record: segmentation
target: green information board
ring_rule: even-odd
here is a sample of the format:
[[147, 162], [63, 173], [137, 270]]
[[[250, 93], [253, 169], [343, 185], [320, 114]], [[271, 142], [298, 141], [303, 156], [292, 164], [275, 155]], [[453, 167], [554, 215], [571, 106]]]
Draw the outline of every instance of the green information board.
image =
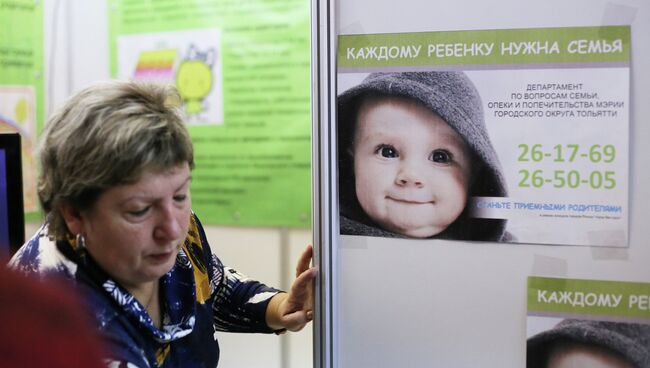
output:
[[37, 133], [42, 128], [44, 111], [43, 52], [43, 1], [25, 0], [0, 0], [0, 132], [20, 132], [22, 147], [24, 203], [28, 221], [39, 217], [36, 188], [37, 172], [34, 153], [37, 143]]
[[310, 53], [309, 2], [292, 0], [261, 0], [243, 1], [221, 0], [177, 0], [157, 1], [109, 0], [111, 73], [115, 77], [175, 84], [183, 97], [187, 123], [195, 146], [196, 167], [193, 173], [192, 195], [194, 209], [205, 223], [228, 225], [308, 227], [310, 220]]

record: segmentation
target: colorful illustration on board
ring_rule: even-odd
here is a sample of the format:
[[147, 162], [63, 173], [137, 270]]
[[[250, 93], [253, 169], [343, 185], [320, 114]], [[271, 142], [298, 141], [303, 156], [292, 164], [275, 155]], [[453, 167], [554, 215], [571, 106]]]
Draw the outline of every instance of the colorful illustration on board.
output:
[[140, 54], [135, 71], [133, 76], [135, 79], [161, 83], [172, 83], [174, 79], [174, 69], [178, 51], [175, 49], [163, 49], [161, 50], [150, 50], [142, 51]]
[[118, 53], [118, 77], [120, 78], [175, 85], [178, 89], [184, 103], [183, 109], [186, 115], [187, 124], [200, 125], [223, 124], [223, 109], [222, 66], [220, 48], [221, 31], [217, 29], [196, 29], [183, 31], [126, 35], [118, 37], [117, 47]]
[[205, 97], [209, 94], [212, 89], [213, 73], [212, 68], [216, 54], [216, 49], [209, 49], [204, 52], [199, 51], [194, 45], [190, 45], [186, 58], [179, 65], [176, 77], [176, 85], [185, 104], [185, 110], [189, 116], [202, 113], [204, 110], [203, 102]]
[[7, 132], [17, 132], [21, 134], [22, 157], [22, 163], [24, 202], [25, 212], [33, 212], [38, 210], [38, 202], [36, 188], [36, 160], [34, 156], [34, 150], [36, 145], [35, 92], [32, 86], [12, 86], [6, 85], [0, 87], [0, 133]]

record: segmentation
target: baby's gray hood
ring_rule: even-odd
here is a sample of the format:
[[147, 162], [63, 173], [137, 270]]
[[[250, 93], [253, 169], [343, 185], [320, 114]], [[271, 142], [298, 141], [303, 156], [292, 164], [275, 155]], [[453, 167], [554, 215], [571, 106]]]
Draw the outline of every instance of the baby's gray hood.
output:
[[551, 347], [555, 342], [574, 342], [607, 349], [616, 353], [639, 368], [645, 368], [650, 367], [650, 325], [629, 323], [567, 319], [563, 321], [550, 330], [542, 332], [528, 339], [527, 346], [527, 354], [528, 368], [544, 367]]

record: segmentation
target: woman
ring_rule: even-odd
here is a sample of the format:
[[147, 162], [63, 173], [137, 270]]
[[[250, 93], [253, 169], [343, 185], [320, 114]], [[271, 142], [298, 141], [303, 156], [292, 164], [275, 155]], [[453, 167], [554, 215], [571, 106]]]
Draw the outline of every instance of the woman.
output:
[[250, 279], [223, 265], [211, 250], [198, 217], [191, 211], [189, 190], [193, 165], [193, 150], [190, 138], [177, 109], [180, 99], [174, 88], [125, 82], [112, 82], [91, 86], [72, 97], [59, 112], [50, 119], [42, 135], [39, 198], [47, 216], [45, 224], [16, 254], [10, 263], [13, 267], [29, 273], [63, 274], [75, 281], [96, 318], [98, 329], [111, 348], [108, 366], [169, 367], [215, 367], [220, 354], [215, 331], [261, 332], [298, 331], [312, 319], [311, 303], [312, 283], [317, 271], [309, 266], [312, 250], [309, 246], [298, 261], [297, 277], [287, 294]]

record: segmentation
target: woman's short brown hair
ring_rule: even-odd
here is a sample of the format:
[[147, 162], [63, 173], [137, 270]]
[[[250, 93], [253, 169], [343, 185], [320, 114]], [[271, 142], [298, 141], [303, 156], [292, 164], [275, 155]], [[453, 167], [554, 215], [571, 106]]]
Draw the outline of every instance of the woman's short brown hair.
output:
[[148, 170], [161, 171], [186, 162], [193, 168], [193, 147], [179, 109], [180, 97], [174, 87], [123, 81], [111, 81], [95, 84], [75, 94], [49, 120], [41, 136], [40, 149], [41, 173], [39, 177], [38, 192], [41, 204], [48, 218], [51, 235], [60, 238], [70, 235], [58, 208], [65, 202], [78, 210], [89, 209], [107, 188], [137, 181], [142, 173]]

